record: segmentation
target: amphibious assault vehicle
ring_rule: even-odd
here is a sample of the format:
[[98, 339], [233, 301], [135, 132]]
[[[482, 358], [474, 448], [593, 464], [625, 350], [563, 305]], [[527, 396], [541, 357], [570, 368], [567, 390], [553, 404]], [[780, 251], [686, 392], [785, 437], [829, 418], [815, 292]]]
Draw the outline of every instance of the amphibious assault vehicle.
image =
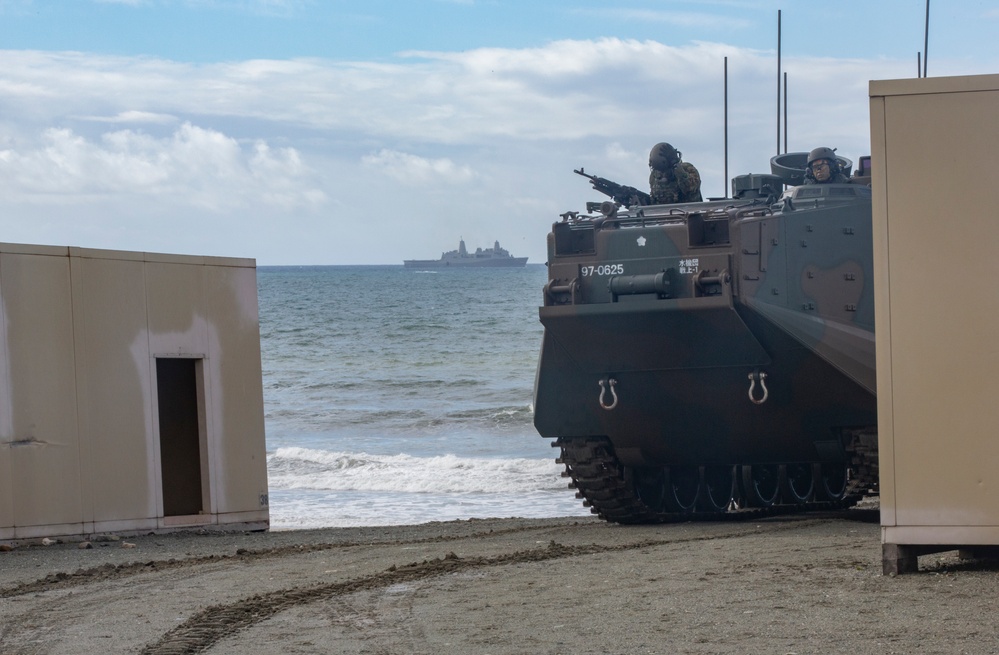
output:
[[[622, 206], [622, 202], [587, 203], [587, 213], [566, 212], [548, 235], [548, 279], [539, 313], [545, 332], [535, 385], [535, 426], [543, 438], [554, 438], [572, 488], [602, 519], [622, 523], [642, 523], [848, 506], [876, 489], [877, 475], [872, 224], [869, 157], [847, 183], [802, 184], [807, 153], [787, 153], [771, 159], [771, 174], [741, 175], [732, 180], [733, 197], [686, 204]], [[595, 188], [613, 196], [597, 184], [608, 180], [589, 176]], [[838, 158], [848, 174], [853, 162]]]

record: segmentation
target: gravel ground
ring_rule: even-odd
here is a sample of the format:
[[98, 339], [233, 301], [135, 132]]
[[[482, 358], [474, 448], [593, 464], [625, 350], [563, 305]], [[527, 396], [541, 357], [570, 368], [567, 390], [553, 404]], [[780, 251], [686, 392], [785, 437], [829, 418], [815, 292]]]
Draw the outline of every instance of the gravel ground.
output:
[[999, 653], [999, 628], [993, 618], [999, 598], [999, 566], [959, 560], [954, 552], [921, 557], [919, 573], [894, 577], [882, 576], [877, 512], [855, 511], [738, 522], [625, 527], [588, 519], [506, 519], [459, 521], [411, 526], [252, 533], [182, 533], [93, 542], [88, 550], [75, 543], [23, 544], [0, 555], [0, 652], [4, 654], [162, 653], [266, 654], [277, 653], [424, 654], [767, 653]]

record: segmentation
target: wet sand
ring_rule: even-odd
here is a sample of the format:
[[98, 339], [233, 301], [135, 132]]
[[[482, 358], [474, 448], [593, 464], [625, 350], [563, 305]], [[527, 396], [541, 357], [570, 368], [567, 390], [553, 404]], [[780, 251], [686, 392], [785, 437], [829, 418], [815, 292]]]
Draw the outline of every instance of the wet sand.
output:
[[459, 521], [411, 526], [252, 533], [180, 533], [95, 542], [86, 550], [74, 543], [27, 545], [0, 554], [0, 651], [3, 655], [106, 653], [367, 653], [371, 654], [810, 653], [999, 653], [999, 628], [993, 618], [999, 598], [999, 567], [960, 561], [953, 552], [920, 558], [920, 573], [894, 577], [882, 576], [877, 513], [852, 511], [819, 516], [771, 518], [749, 522], [699, 523], [631, 527], [607, 524], [596, 519], [506, 519]]

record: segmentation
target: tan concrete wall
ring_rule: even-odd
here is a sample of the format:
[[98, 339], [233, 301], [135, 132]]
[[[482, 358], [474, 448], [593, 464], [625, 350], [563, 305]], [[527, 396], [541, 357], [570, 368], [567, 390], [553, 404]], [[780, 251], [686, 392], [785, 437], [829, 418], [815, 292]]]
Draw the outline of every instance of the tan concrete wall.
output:
[[998, 179], [992, 162], [999, 150], [999, 75], [872, 82], [870, 88], [873, 171], [877, 322], [878, 397], [883, 537], [887, 544], [999, 544], [999, 390], [999, 351], [995, 339], [999, 332], [999, 255], [999, 224], [994, 207]]
[[13, 496], [13, 521], [18, 525], [63, 524], [79, 521], [81, 514], [79, 455], [80, 443], [76, 420], [76, 395], [69, 259], [65, 257], [37, 256], [26, 254], [0, 255], [0, 277], [7, 337], [6, 360], [10, 414], [9, 430], [2, 437], [10, 454], [10, 479]]
[[[255, 266], [252, 260], [196, 257], [53, 247], [0, 244], [0, 538], [10, 539], [110, 531], [152, 530], [201, 525], [248, 524], [262, 528], [268, 522], [266, 469]], [[164, 517], [156, 370], [156, 357], [195, 358], [199, 394], [203, 512], [198, 515]]]
[[[213, 309], [214, 327], [209, 333], [209, 350], [216, 353], [209, 386], [216, 411], [210, 414], [210, 432], [219, 436], [214, 442], [216, 467], [213, 478], [217, 491], [213, 496], [219, 512], [234, 513], [258, 511], [260, 504], [260, 494], [268, 491], [258, 483], [262, 475], [266, 481], [265, 445], [260, 431], [258, 449], [241, 448], [239, 444], [247, 434], [257, 434], [258, 426], [262, 427], [262, 399], [260, 418], [243, 410], [245, 404], [241, 397], [247, 394], [262, 398], [260, 341], [259, 336], [255, 271], [247, 268], [215, 267], [205, 279], [206, 304]], [[228, 347], [222, 348], [213, 341], [225, 338]], [[245, 475], [250, 470], [256, 475]]]
[[143, 262], [120, 259], [73, 257], [74, 313], [77, 317], [76, 340], [79, 387], [79, 423], [84, 444], [82, 466], [98, 474], [87, 476], [84, 495], [88, 499], [84, 522], [130, 521], [158, 516], [155, 491], [158, 478], [158, 461], [152, 412], [153, 400], [150, 394], [150, 357], [146, 338], [146, 305]]

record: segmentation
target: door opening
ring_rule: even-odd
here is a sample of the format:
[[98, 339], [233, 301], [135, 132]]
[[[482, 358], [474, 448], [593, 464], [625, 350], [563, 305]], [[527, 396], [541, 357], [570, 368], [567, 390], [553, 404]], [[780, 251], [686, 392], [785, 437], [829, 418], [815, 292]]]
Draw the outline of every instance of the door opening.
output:
[[204, 512], [202, 447], [204, 440], [201, 416], [204, 406], [197, 374], [200, 360], [187, 358], [156, 358], [156, 365], [159, 420], [161, 473], [164, 516], [195, 515]]

